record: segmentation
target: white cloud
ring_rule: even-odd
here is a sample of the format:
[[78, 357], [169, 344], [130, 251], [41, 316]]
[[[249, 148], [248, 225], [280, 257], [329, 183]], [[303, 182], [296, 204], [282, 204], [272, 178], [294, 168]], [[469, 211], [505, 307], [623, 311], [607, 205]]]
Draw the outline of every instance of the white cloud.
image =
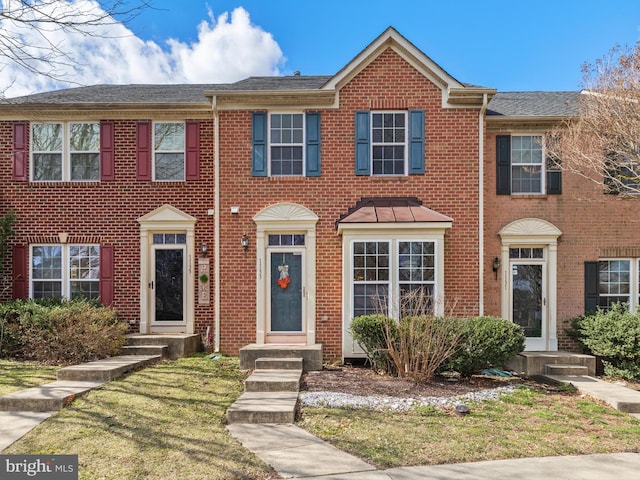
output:
[[[236, 81], [251, 75], [277, 75], [285, 59], [280, 48], [270, 33], [251, 23], [249, 14], [243, 7], [237, 7], [231, 14], [224, 12], [216, 18], [211, 11], [208, 19], [199, 23], [197, 40], [192, 43], [185, 43], [177, 39], [168, 39], [164, 48], [152, 41], [144, 41], [133, 34], [125, 25], [118, 23], [92, 28], [90, 35], [72, 31], [30, 28], [4, 20], [0, 22], [0, 29], [3, 35], [9, 35], [35, 52], [37, 48], [50, 44], [59, 45], [73, 61], [74, 65], [57, 64], [54, 68], [56, 77], [63, 77], [70, 82], [55, 81], [45, 76], [37, 76], [0, 55], [0, 90], [7, 98], [71, 86], [105, 83], [123, 84], [134, 83], [224, 83]], [[94, 0], [72, 0], [66, 5], [76, 13], [79, 5], [90, 5], [94, 8], [99, 8]], [[66, 2], [57, 2], [57, 9]]]

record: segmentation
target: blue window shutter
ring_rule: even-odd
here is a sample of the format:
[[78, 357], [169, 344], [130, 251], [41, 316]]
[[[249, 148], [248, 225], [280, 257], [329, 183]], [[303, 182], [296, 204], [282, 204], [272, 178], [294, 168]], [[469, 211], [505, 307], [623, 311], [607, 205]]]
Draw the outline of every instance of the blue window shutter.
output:
[[268, 169], [267, 168], [267, 114], [263, 112], [253, 112], [252, 117], [252, 176], [267, 176]]
[[497, 195], [511, 195], [511, 164], [510, 160], [511, 148], [511, 135], [500, 135], [496, 137], [496, 179]]
[[355, 175], [370, 175], [370, 130], [369, 126], [370, 118], [370, 111], [355, 111]]
[[425, 125], [425, 114], [424, 110], [410, 110], [409, 115], [409, 174], [425, 174], [425, 141], [424, 137]]
[[321, 175], [321, 152], [320, 129], [320, 112], [308, 112], [306, 115], [306, 176], [311, 177], [316, 177]]

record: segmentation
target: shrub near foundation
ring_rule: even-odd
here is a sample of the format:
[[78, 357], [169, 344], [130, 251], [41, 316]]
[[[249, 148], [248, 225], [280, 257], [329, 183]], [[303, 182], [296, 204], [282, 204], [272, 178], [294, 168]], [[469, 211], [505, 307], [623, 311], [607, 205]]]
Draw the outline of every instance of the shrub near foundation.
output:
[[602, 357], [605, 375], [611, 377], [619, 377], [628, 380], [640, 380], [640, 312], [630, 312], [625, 303], [618, 303], [613, 305], [609, 311], [600, 310], [596, 312], [573, 320], [572, 325], [578, 340], [592, 354]]
[[446, 368], [457, 372], [464, 377], [468, 377], [484, 369], [491, 367], [500, 368], [513, 357], [524, 350], [525, 342], [525, 336], [521, 327], [516, 324], [502, 318], [483, 316], [464, 319], [461, 325], [462, 329], [460, 347], [448, 360]]
[[0, 354], [6, 357], [55, 365], [79, 363], [117, 355], [125, 343], [126, 325], [118, 319], [114, 310], [108, 307], [98, 305], [93, 302], [79, 300], [68, 302], [49, 302], [51, 305], [42, 305], [35, 301], [15, 302], [3, 305], [0, 309], [0, 322], [10, 334], [10, 341], [4, 342], [0, 345]]

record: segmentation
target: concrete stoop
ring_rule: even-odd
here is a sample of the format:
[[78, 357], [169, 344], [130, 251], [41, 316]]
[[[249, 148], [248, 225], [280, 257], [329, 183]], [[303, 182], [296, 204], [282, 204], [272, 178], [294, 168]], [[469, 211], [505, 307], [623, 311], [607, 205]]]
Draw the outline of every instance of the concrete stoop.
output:
[[299, 357], [294, 358], [290, 357], [279, 358], [275, 357], [259, 358], [255, 360], [255, 370], [245, 381], [245, 391], [234, 404], [228, 408], [226, 415], [228, 424], [253, 423], [276, 424], [287, 424], [294, 423], [301, 377], [302, 373], [303, 358]]
[[583, 367], [587, 368], [585, 373], [584, 369], [573, 370], [571, 374], [584, 374], [594, 376], [596, 372], [596, 361], [594, 356], [561, 351], [555, 352], [522, 352], [507, 363], [506, 367], [520, 375], [531, 377], [545, 375], [550, 372], [561, 374], [559, 368], [565, 368], [564, 372], [569, 372], [572, 368]]
[[130, 371], [141, 368], [161, 360], [161, 356], [157, 355], [129, 355], [108, 358], [91, 362], [65, 367], [57, 371], [57, 380], [91, 382], [106, 382], [121, 376]]
[[199, 334], [131, 334], [127, 335], [127, 344], [122, 350], [121, 355], [160, 355], [166, 359], [176, 359], [189, 356], [201, 350], [201, 339]]

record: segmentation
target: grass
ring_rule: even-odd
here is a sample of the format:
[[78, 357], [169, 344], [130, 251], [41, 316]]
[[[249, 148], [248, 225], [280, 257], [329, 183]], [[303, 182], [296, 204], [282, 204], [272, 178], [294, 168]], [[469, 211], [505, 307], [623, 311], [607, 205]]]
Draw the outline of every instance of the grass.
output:
[[403, 466], [453, 463], [525, 457], [640, 451], [640, 421], [598, 402], [581, 398], [579, 395], [551, 394], [528, 388], [519, 388], [512, 393], [504, 394], [500, 400], [470, 405], [471, 413], [463, 417], [456, 416], [453, 412], [427, 407], [420, 408], [405, 413], [347, 409], [333, 409], [304, 407], [300, 426], [341, 449], [361, 458], [382, 469]]
[[79, 479], [86, 479], [210, 479], [264, 479], [273, 477], [273, 470], [244, 448], [225, 431], [223, 419], [226, 410], [242, 392], [244, 375], [239, 371], [237, 359], [209, 360], [207, 356], [199, 355], [153, 366], [108, 383], [80, 398], [5, 450], [2, 454], [77, 454], [79, 459]]
[[56, 380], [56, 372], [59, 367], [45, 366], [34, 363], [12, 361], [0, 359], [0, 397], [14, 391], [23, 390], [32, 387], [50, 383]]

